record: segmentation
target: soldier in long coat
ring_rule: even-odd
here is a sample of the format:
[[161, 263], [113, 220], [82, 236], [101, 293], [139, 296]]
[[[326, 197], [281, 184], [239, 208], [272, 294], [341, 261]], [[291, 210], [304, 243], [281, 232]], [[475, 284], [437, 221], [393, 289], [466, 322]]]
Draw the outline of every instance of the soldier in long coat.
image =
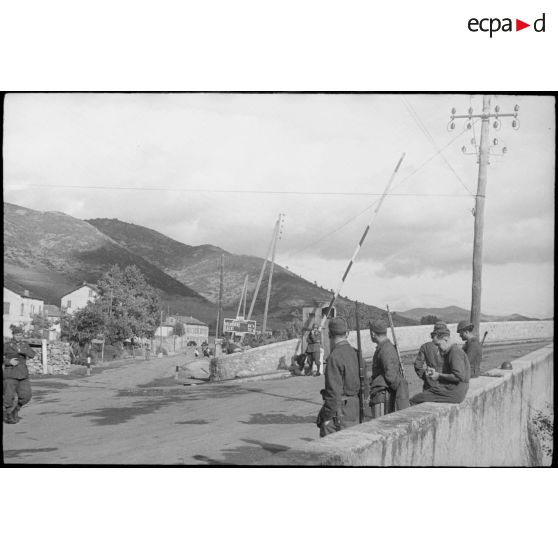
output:
[[438, 383], [430, 387], [426, 390], [412, 397], [410, 400], [411, 405], [414, 405], [426, 402], [460, 403], [464, 400], [468, 390], [470, 375], [470, 365], [467, 357], [461, 348], [456, 344], [452, 342], [448, 327], [436, 329], [433, 339], [434, 344], [438, 347], [443, 358], [442, 373], [434, 372], [430, 372], [430, 378]]
[[474, 326], [467, 320], [461, 320], [457, 326], [457, 331], [461, 338], [465, 342], [462, 347], [469, 360], [471, 371], [471, 378], [475, 378], [479, 376], [483, 350], [482, 345], [477, 337], [473, 334]]
[[311, 374], [312, 372], [314, 363], [316, 364], [317, 372], [313, 375], [320, 376], [320, 357], [321, 339], [320, 332], [317, 325], [314, 324], [307, 338], [307, 343], [306, 354], [307, 360], [309, 364], [309, 370]]
[[399, 359], [396, 349], [387, 336], [387, 324], [380, 319], [369, 323], [371, 339], [377, 345], [372, 362], [372, 374], [370, 382], [370, 406], [372, 410], [372, 418], [376, 418], [389, 413], [409, 407], [409, 395], [407, 382], [401, 373]]
[[344, 319], [339, 316], [329, 320], [328, 331], [331, 346], [333, 347], [327, 359], [325, 367], [325, 388], [322, 392], [324, 402], [317, 419], [317, 424], [320, 429], [320, 438], [359, 423], [359, 404], [358, 395], [360, 386], [358, 356], [356, 351], [349, 343], [347, 339], [347, 325]]
[[18, 327], [12, 328], [13, 340], [5, 344], [3, 352], [3, 419], [5, 423], [12, 424], [16, 423], [20, 420], [18, 414], [21, 407], [30, 401], [32, 395], [28, 369], [25, 360], [33, 358], [37, 355], [27, 343], [23, 341], [23, 333], [22, 329]]

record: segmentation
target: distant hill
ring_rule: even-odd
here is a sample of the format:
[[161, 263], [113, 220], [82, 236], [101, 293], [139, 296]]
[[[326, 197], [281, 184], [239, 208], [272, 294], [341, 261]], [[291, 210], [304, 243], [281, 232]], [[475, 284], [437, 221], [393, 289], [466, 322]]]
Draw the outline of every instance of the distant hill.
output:
[[[456, 323], [462, 320], [470, 318], [470, 311], [456, 306], [450, 306], [442, 308], [414, 308], [409, 310], [396, 312], [401, 316], [416, 320], [419, 322], [422, 317], [430, 315], [434, 315], [447, 323]], [[481, 313], [481, 321], [487, 322], [506, 321], [537, 321], [537, 318], [531, 318], [517, 314], [513, 314], [506, 316], [487, 315]]]
[[[260, 257], [233, 254], [211, 245], [191, 246], [178, 242], [150, 229], [113, 219], [79, 220], [60, 212], [40, 212], [4, 202], [4, 278], [34, 292], [48, 304], [59, 305], [61, 296], [86, 281], [94, 284], [113, 264], [138, 266], [150, 284], [158, 291], [164, 307], [172, 313], [195, 316], [214, 327], [216, 317], [219, 282], [219, 265], [221, 254], [225, 254], [224, 293], [224, 317], [235, 317], [245, 276], [248, 275], [248, 308], [264, 261]], [[329, 302], [332, 293], [276, 264], [274, 271], [267, 327], [274, 329], [282, 328], [300, 312], [303, 306]], [[256, 303], [253, 318], [262, 323], [269, 268], [268, 264]], [[383, 315], [385, 311], [374, 306], [361, 304], [361, 309], [368, 319]], [[351, 314], [355, 303], [345, 298], [340, 298], [337, 305], [340, 313]], [[415, 320], [394, 314], [395, 325], [417, 325]]]
[[[233, 254], [212, 245], [191, 246], [183, 244], [148, 228], [131, 224], [115, 219], [93, 219], [88, 222], [120, 245], [137, 254], [158, 267], [166, 273], [193, 289], [214, 303], [218, 302], [220, 257], [223, 253], [225, 257], [223, 300], [226, 316], [233, 317], [236, 313], [245, 277], [248, 274], [248, 299], [247, 308], [249, 308], [264, 259], [253, 256]], [[292, 320], [298, 310], [305, 306], [330, 300], [331, 292], [316, 285], [280, 266], [275, 264], [272, 282], [272, 289], [268, 319], [270, 326], [277, 328]], [[260, 324], [263, 318], [269, 268], [268, 264], [254, 308], [253, 318]], [[384, 310], [374, 306], [362, 304], [362, 310], [370, 317], [377, 317], [384, 314]], [[417, 325], [416, 321], [396, 314], [394, 318], [395, 325]], [[354, 307], [354, 302], [341, 297], [337, 306], [346, 308], [350, 312]]]
[[141, 270], [150, 284], [158, 291], [166, 305], [180, 301], [183, 305], [201, 312], [208, 318], [216, 315], [215, 305], [193, 290], [161, 270], [156, 266], [113, 240], [88, 223], [59, 212], [40, 212], [4, 202], [4, 277], [34, 292], [49, 304], [59, 305], [61, 296], [85, 281], [94, 283], [115, 263], [122, 267], [134, 264]]

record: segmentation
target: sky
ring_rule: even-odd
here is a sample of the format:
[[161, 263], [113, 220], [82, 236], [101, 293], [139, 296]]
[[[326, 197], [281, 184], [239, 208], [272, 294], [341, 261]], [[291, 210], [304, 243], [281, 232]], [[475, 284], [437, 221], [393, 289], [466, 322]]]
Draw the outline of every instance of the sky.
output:
[[[388, 303], [392, 310], [455, 305], [470, 309], [473, 232], [478, 169], [473, 141], [480, 141], [480, 120], [467, 130], [466, 120], [456, 120], [455, 130], [447, 129], [452, 106], [461, 114], [482, 112], [482, 95], [388, 94], [361, 95], [121, 94], [8, 94], [4, 106], [4, 201], [41, 211], [61, 211], [79, 219], [112, 218], [148, 227], [188, 245], [212, 244], [234, 253], [266, 257], [277, 214], [285, 213], [283, 233], [277, 247], [276, 262], [325, 288], [336, 289], [368, 222], [372, 226], [340, 294], [383, 308]], [[540, 318], [553, 316], [554, 254], [555, 112], [553, 97], [492, 95], [490, 104], [506, 114], [519, 104], [519, 129], [512, 128], [512, 118], [502, 118], [500, 129], [490, 128], [491, 151], [485, 211], [482, 312], [501, 315], [517, 313]], [[402, 153], [405, 157], [378, 212], [374, 212]]]

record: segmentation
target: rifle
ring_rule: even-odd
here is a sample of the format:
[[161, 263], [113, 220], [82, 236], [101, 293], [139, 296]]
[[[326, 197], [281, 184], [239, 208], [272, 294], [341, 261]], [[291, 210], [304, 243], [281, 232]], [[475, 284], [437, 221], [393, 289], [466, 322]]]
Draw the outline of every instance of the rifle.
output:
[[363, 423], [365, 414], [364, 401], [365, 377], [365, 372], [363, 363], [362, 358], [362, 351], [360, 330], [358, 310], [358, 303], [356, 300], [355, 303], [356, 329], [357, 331], [357, 349], [359, 372], [360, 387], [358, 397], [359, 395], [359, 423]]
[[391, 330], [394, 344], [398, 358], [399, 364], [400, 372], [403, 378], [406, 379], [405, 376], [401, 358], [396, 337], [394, 326], [391, 314], [389, 309], [389, 305], [386, 305], [389, 323]]
[[483, 337], [482, 342], [481, 340], [481, 345], [484, 345], [485, 340], [488, 333], [488, 331], [485, 331]]

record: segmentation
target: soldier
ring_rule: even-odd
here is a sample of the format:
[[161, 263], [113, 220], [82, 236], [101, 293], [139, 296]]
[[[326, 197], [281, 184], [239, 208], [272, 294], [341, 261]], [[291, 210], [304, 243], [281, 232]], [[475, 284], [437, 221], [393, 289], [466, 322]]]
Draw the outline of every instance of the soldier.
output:
[[427, 390], [435, 383], [430, 376], [428, 372], [435, 371], [439, 373], [442, 371], [443, 361], [438, 348], [432, 341], [437, 328], [443, 328], [447, 327], [444, 322], [437, 322], [434, 327], [434, 330], [430, 333], [431, 341], [424, 343], [420, 348], [414, 363], [414, 368], [417, 376], [423, 380], [423, 390]]
[[28, 369], [27, 370], [26, 359], [34, 358], [36, 354], [27, 343], [23, 341], [23, 330], [18, 327], [12, 327], [13, 341], [8, 342], [4, 347], [3, 360], [3, 421], [9, 424], [16, 424], [20, 419], [18, 415], [20, 408], [30, 401], [32, 395]]
[[460, 347], [451, 340], [448, 326], [435, 328], [433, 339], [434, 344], [438, 347], [443, 358], [442, 373], [434, 372], [429, 373], [431, 379], [438, 382], [426, 390], [412, 397], [410, 401], [411, 406], [425, 402], [460, 403], [464, 400], [468, 390], [470, 375], [470, 365], [467, 357]]
[[306, 352], [307, 360], [309, 364], [309, 370], [311, 375], [312, 373], [314, 362], [317, 368], [317, 372], [313, 376], [320, 376], [320, 353], [321, 339], [319, 330], [317, 324], [314, 324], [307, 338], [307, 347]]
[[400, 371], [399, 360], [396, 349], [387, 336], [387, 324], [380, 319], [369, 323], [371, 339], [377, 345], [372, 362], [372, 376], [370, 382], [370, 406], [372, 410], [372, 418], [377, 418], [381, 416], [409, 406], [408, 384]]
[[461, 338], [465, 342], [462, 348], [469, 360], [471, 371], [471, 378], [477, 378], [480, 374], [480, 366], [482, 359], [482, 345], [478, 339], [473, 333], [474, 325], [467, 320], [461, 320], [457, 326], [457, 331]]
[[325, 367], [325, 389], [321, 391], [324, 402], [317, 419], [317, 424], [320, 429], [320, 438], [359, 423], [359, 406], [358, 395], [360, 387], [358, 358], [356, 350], [350, 345], [347, 339], [347, 324], [343, 318], [336, 317], [331, 319], [328, 325], [328, 333], [332, 349], [327, 359]]

